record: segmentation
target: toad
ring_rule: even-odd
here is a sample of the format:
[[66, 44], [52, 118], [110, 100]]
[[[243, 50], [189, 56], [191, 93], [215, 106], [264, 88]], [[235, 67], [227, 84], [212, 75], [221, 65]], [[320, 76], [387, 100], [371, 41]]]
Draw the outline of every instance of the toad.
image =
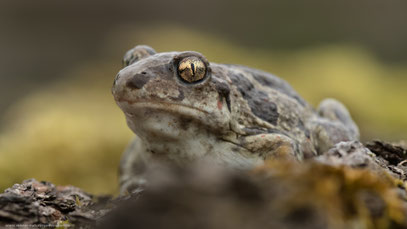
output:
[[181, 166], [199, 160], [239, 169], [249, 169], [262, 164], [267, 160], [275, 158], [289, 158], [295, 160], [301, 160], [324, 153], [335, 144], [342, 141], [359, 140], [359, 131], [345, 106], [337, 100], [328, 98], [322, 101], [316, 110], [310, 105], [285, 81], [271, 74], [244, 66], [211, 63], [200, 53], [191, 51], [158, 53], [149, 46], [140, 45], [128, 51], [123, 60], [125, 66], [116, 76], [112, 89], [112, 93], [117, 104], [124, 113], [129, 128], [137, 135], [125, 151], [121, 161], [120, 170], [121, 192], [134, 189], [145, 182], [143, 172], [151, 161], [167, 161]]

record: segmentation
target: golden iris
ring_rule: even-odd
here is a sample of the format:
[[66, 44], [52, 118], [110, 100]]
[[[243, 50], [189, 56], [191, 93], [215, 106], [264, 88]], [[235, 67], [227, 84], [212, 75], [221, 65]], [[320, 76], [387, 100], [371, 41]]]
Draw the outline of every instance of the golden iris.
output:
[[204, 62], [199, 58], [194, 56], [190, 57], [187, 57], [181, 60], [178, 65], [178, 75], [185, 81], [191, 83], [196, 82], [201, 80], [205, 77], [206, 71], [206, 66]]

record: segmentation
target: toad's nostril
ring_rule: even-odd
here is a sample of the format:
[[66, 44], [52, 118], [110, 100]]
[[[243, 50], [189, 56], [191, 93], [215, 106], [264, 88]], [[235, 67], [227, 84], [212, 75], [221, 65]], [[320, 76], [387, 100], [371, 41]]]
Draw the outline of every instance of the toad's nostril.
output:
[[147, 73], [143, 72], [141, 73], [143, 74], [137, 74], [132, 77], [132, 78], [127, 81], [126, 86], [132, 89], [141, 89], [150, 79], [151, 78], [145, 75]]

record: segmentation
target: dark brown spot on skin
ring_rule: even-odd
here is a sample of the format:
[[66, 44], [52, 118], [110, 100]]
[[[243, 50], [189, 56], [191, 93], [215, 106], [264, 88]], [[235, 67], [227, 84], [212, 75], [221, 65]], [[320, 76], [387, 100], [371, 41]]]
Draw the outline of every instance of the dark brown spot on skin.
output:
[[231, 112], [231, 108], [230, 93], [230, 89], [228, 85], [226, 83], [217, 81], [214, 80], [215, 85], [220, 97], [219, 101], [222, 102], [222, 98], [226, 98], [225, 99], [229, 112]]
[[286, 95], [296, 100], [299, 104], [303, 106], [307, 106], [307, 104], [304, 99], [302, 99], [294, 89], [285, 81], [269, 73], [243, 66], [237, 65], [225, 65], [228, 66], [242, 70], [247, 74], [251, 75], [256, 81], [262, 85], [270, 88]]
[[262, 119], [276, 126], [279, 116], [277, 105], [273, 102], [270, 101], [266, 93], [260, 90], [255, 89], [253, 85], [247, 78], [240, 74], [231, 74], [230, 77], [232, 81], [237, 87], [239, 91], [243, 97], [248, 103], [252, 112], [257, 116]]
[[147, 76], [144, 74], [137, 74], [131, 78], [126, 84], [126, 86], [132, 89], [141, 89], [151, 78]]
[[252, 74], [251, 74], [256, 81], [265, 86], [269, 87], [282, 93], [290, 97], [295, 99], [298, 103], [305, 107], [306, 103], [291, 87], [288, 83], [281, 79], [271, 74], [255, 70], [252, 70]]

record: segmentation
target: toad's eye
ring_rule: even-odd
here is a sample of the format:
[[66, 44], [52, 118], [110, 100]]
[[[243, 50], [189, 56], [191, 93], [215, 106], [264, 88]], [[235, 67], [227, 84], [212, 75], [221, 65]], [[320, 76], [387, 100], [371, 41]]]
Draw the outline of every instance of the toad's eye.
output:
[[200, 81], [203, 80], [207, 72], [207, 67], [205, 63], [198, 57], [194, 56], [189, 56], [191, 57], [186, 57], [181, 60], [178, 65], [177, 71], [180, 78], [184, 81], [188, 83], [195, 83]]

